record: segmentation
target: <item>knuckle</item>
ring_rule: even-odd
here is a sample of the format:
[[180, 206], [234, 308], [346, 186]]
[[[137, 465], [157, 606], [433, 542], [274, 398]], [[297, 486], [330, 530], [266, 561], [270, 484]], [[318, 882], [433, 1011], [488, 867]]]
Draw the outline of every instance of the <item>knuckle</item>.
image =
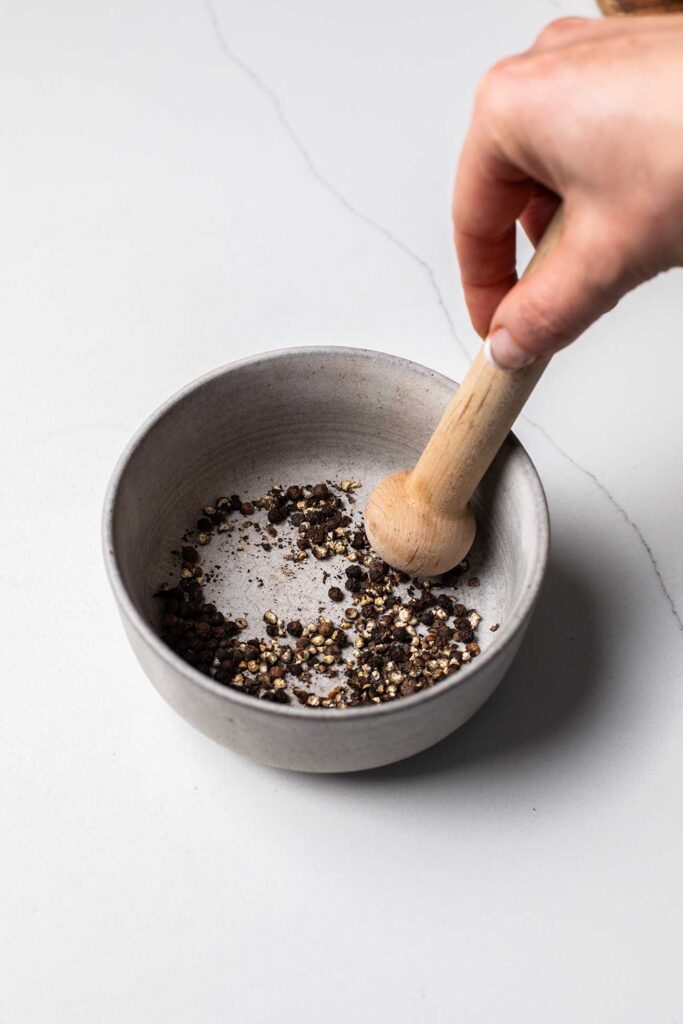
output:
[[542, 47], [556, 44], [562, 41], [566, 37], [568, 33], [573, 32], [580, 26], [585, 23], [585, 19], [577, 17], [568, 16], [553, 20], [543, 28], [536, 38], [534, 43], [534, 47]]
[[508, 56], [499, 60], [488, 70], [484, 76], [484, 82], [491, 88], [498, 88], [508, 83], [510, 76], [518, 71], [525, 58], [523, 54]]
[[595, 213], [590, 223], [577, 227], [574, 239], [576, 258], [580, 265], [591, 270], [585, 273], [584, 287], [595, 305], [613, 304], [615, 294], [620, 294], [642, 279], [637, 266], [638, 249], [633, 240], [633, 217], [628, 220], [606, 217]]
[[509, 100], [512, 83], [518, 75], [520, 67], [524, 60], [523, 56], [505, 57], [492, 66], [479, 81], [476, 94], [476, 106], [488, 114], [498, 111]]
[[554, 297], [536, 290], [519, 297], [518, 315], [524, 336], [535, 347], [542, 349], [558, 347], [572, 339], [574, 335], [572, 313], [561, 306]]

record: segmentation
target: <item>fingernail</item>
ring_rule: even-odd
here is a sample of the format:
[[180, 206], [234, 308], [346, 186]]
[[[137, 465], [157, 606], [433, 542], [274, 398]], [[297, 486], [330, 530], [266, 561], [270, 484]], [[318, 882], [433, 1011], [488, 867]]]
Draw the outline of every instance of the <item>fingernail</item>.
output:
[[484, 354], [488, 361], [498, 369], [507, 370], [516, 370], [535, 362], [535, 357], [524, 350], [516, 343], [505, 328], [499, 328], [487, 338], [484, 348]]

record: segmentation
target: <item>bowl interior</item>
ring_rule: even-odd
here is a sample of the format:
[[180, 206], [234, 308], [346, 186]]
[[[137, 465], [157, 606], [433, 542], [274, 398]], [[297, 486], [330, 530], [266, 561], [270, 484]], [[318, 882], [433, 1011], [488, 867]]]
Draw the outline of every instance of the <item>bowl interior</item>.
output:
[[[373, 352], [343, 349], [298, 349], [260, 356], [218, 371], [188, 388], [159, 411], [143, 429], [122, 460], [112, 485], [111, 542], [115, 564], [130, 602], [146, 624], [158, 634], [160, 609], [152, 595], [163, 582], [177, 580], [177, 563], [171, 555], [187, 529], [193, 528], [202, 507], [222, 495], [238, 494], [245, 500], [264, 494], [271, 486], [357, 479], [363, 483], [356, 495], [359, 508], [381, 477], [414, 464], [448, 402], [455, 386], [447, 379], [414, 363]], [[479, 531], [457, 597], [469, 607], [476, 607], [483, 618], [477, 637], [483, 652], [512, 629], [530, 588], [535, 589], [547, 550], [547, 519], [542, 489], [528, 457], [516, 440], [510, 436], [474, 497]], [[331, 607], [321, 565], [313, 559], [300, 563], [284, 562], [282, 550], [265, 551], [253, 544], [235, 552], [235, 538], [216, 534], [203, 553], [203, 562], [221, 567], [205, 591], [224, 612], [243, 616], [261, 632], [263, 611], [271, 607], [280, 617], [309, 619]], [[467, 586], [469, 577], [479, 578], [479, 588]], [[476, 661], [460, 673], [475, 671]]]

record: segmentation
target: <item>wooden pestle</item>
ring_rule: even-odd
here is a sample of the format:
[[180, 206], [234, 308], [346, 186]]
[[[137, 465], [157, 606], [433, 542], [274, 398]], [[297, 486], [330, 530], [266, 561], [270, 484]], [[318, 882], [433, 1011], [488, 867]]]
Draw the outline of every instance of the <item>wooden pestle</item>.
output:
[[[469, 501], [550, 360], [540, 358], [530, 365], [515, 371], [500, 370], [487, 361], [481, 349], [447, 408], [414, 469], [393, 474], [380, 482], [371, 494], [365, 509], [365, 528], [371, 544], [381, 557], [392, 566], [413, 576], [431, 576], [441, 574], [458, 564], [468, 552], [475, 536], [476, 522]], [[549, 225], [523, 275], [533, 272], [554, 247], [562, 232], [562, 211], [561, 207]]]

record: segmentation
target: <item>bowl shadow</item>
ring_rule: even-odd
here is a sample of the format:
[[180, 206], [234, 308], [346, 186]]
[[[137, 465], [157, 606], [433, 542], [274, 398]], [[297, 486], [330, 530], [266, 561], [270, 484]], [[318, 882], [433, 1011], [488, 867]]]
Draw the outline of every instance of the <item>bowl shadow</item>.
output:
[[[575, 562], [570, 566], [554, 557], [551, 551], [547, 573], [533, 618], [515, 660], [495, 693], [466, 724], [436, 745], [413, 757], [384, 767], [354, 774], [360, 783], [392, 782], [441, 773], [456, 773], [480, 763], [503, 760], [512, 764], [532, 748], [566, 739], [573, 729], [579, 729], [599, 697], [601, 653], [595, 603], [592, 599], [589, 581]], [[349, 775], [320, 777], [342, 779]]]

